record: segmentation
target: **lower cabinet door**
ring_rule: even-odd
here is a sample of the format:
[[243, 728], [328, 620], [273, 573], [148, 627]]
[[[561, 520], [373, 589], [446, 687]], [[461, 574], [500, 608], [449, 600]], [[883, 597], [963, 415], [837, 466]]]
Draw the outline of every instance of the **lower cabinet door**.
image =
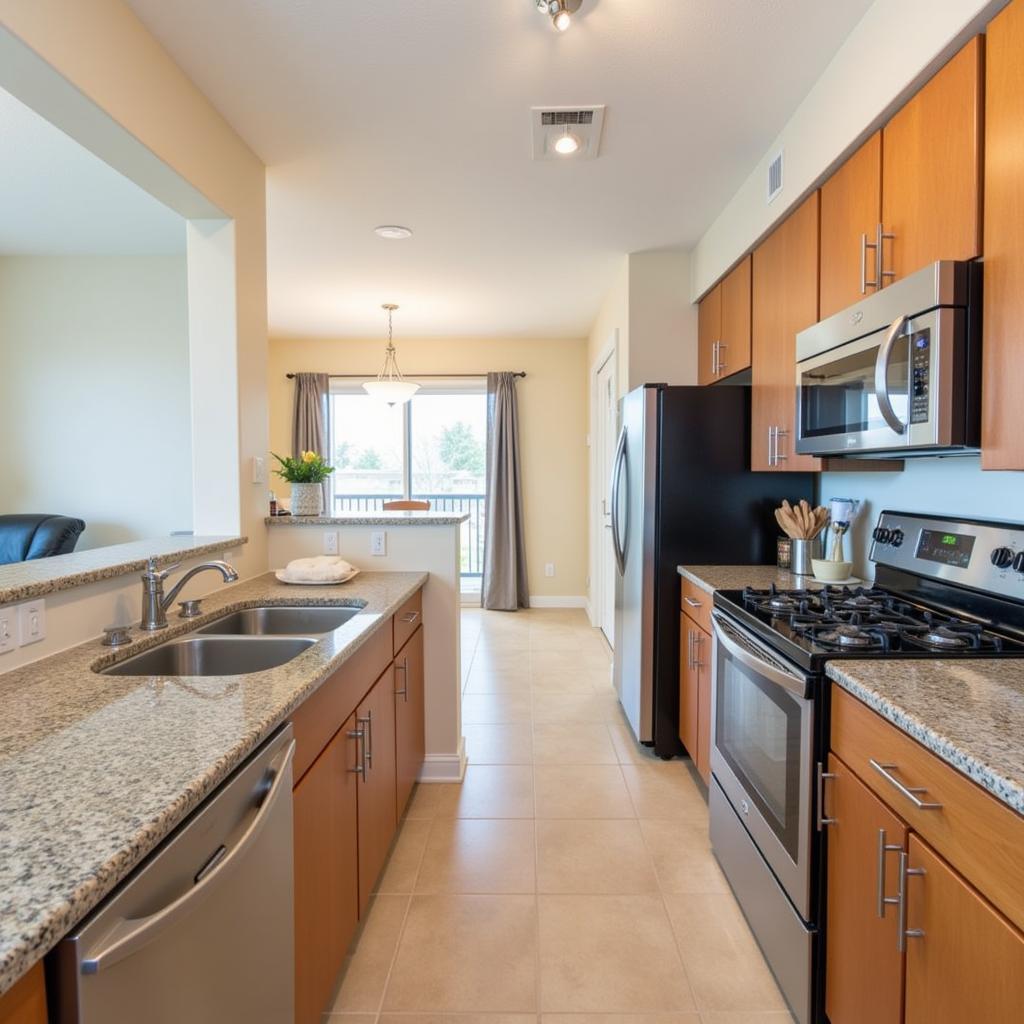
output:
[[699, 627], [696, 631], [697, 695], [698, 716], [696, 767], [706, 785], [711, 783], [710, 754], [712, 725], [711, 720], [711, 661], [712, 643], [711, 636]]
[[320, 755], [293, 790], [296, 1024], [318, 1024], [325, 1010], [348, 947], [357, 926], [359, 913], [358, 892], [357, 793], [361, 753], [358, 740], [350, 735], [357, 727], [353, 714]]
[[395, 691], [395, 671], [392, 663], [369, 692], [356, 710], [356, 728], [361, 732], [364, 770], [360, 776], [358, 799], [359, 905], [360, 915], [365, 910], [387, 856], [397, 825], [396, 804]]
[[43, 962], [38, 962], [0, 998], [0, 1024], [47, 1024], [47, 1003], [45, 989]]
[[924, 842], [912, 834], [909, 845], [907, 888], [906, 986], [906, 1024], [964, 1024], [969, 1021], [987, 1024], [1016, 1024], [1024, 1018], [1024, 936]]
[[879, 898], [892, 899], [897, 895], [900, 853], [906, 849], [907, 828], [835, 754], [829, 756], [828, 770], [834, 777], [826, 781], [825, 813], [832, 822], [828, 827], [826, 966], [826, 1011], [831, 1024], [900, 1024], [902, 1010], [903, 957], [897, 950], [898, 906], [887, 902], [879, 904]]
[[684, 614], [680, 614], [680, 648], [681, 652], [679, 706], [679, 737], [696, 766], [698, 751], [699, 693], [699, 685], [697, 661], [698, 653], [698, 636], [701, 630]]
[[424, 763], [425, 749], [424, 632], [421, 626], [413, 635], [395, 657], [395, 731], [396, 753], [396, 815], [401, 818]]

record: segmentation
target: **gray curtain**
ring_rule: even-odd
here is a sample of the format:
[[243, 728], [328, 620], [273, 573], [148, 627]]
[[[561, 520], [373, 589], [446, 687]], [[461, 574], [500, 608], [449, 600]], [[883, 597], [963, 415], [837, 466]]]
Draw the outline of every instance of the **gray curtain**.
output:
[[[322, 373], [299, 373], [295, 375], [294, 409], [292, 434], [293, 440], [293, 455], [298, 458], [302, 451], [314, 451], [330, 461], [330, 453], [326, 451], [329, 435], [328, 423], [329, 407], [329, 375]], [[325, 511], [330, 512], [329, 482], [325, 481], [323, 485]]]
[[513, 611], [528, 607], [528, 585], [524, 535], [516, 379], [512, 372], [487, 374], [487, 399], [488, 429], [486, 466], [487, 482], [485, 517], [485, 539], [481, 603], [485, 609]]

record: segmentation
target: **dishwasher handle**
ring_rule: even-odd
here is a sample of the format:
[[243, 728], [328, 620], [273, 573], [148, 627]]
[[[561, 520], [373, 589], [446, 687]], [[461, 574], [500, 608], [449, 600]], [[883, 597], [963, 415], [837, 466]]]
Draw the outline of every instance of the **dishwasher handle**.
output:
[[157, 912], [138, 919], [122, 919], [106, 934], [103, 948], [81, 961], [81, 973], [88, 976], [109, 968], [133, 954], [157, 937], [160, 932], [193, 909], [197, 902], [227, 874], [233, 863], [247, 851], [258, 839], [275, 806], [290, 787], [285, 781], [288, 776], [288, 768], [294, 755], [296, 744], [293, 738], [269, 766], [270, 785], [256, 815], [234, 847], [214, 864], [209, 863], [201, 870], [195, 885], [175, 900]]

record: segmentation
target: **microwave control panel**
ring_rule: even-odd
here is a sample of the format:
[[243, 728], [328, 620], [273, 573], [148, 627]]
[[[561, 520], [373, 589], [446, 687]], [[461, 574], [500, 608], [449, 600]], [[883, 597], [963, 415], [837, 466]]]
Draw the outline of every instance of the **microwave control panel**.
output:
[[930, 331], [926, 329], [915, 333], [910, 337], [911, 367], [910, 423], [926, 423], [929, 418], [930, 390], [931, 342]]

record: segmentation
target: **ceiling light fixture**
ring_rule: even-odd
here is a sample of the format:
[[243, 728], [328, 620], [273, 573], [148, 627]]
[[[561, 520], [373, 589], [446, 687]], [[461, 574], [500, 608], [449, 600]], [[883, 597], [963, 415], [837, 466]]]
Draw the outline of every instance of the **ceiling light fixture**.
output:
[[408, 402], [419, 389], [419, 384], [404, 380], [397, 364], [396, 351], [393, 342], [392, 313], [399, 308], [396, 304], [388, 303], [381, 305], [388, 315], [388, 344], [386, 349], [384, 365], [376, 380], [363, 383], [362, 388], [372, 397], [379, 398], [391, 406]]
[[555, 29], [559, 32], [564, 32], [570, 28], [572, 23], [572, 15], [576, 13], [582, 4], [582, 0], [535, 0], [535, 5], [539, 12], [549, 15]]
[[557, 153], [564, 156], [575, 154], [580, 149], [580, 143], [577, 136], [569, 132], [567, 125], [563, 135], [558, 138], [554, 144], [554, 148]]
[[391, 240], [405, 239], [411, 237], [413, 233], [412, 230], [406, 227], [397, 225], [380, 225], [373, 230], [379, 237]]

